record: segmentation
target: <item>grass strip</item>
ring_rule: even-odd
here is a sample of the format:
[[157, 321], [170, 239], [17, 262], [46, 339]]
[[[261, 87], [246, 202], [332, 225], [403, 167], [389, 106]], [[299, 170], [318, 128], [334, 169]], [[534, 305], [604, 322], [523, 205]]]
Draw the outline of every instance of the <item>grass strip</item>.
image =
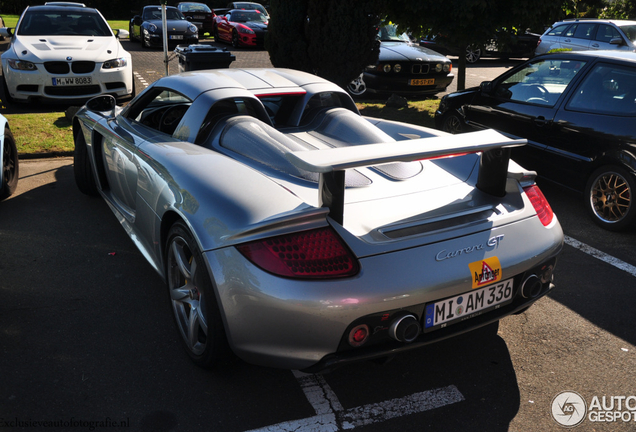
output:
[[52, 112], [54, 113], [20, 114], [6, 114], [11, 130], [15, 139], [18, 152], [20, 156], [36, 156], [39, 154], [67, 154], [74, 150], [73, 136], [71, 122], [65, 116], [64, 112]]

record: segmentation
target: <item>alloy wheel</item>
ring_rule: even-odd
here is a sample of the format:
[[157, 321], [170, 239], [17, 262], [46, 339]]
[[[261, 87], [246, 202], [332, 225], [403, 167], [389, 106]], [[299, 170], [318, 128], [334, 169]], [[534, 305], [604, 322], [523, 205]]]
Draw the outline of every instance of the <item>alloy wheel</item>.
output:
[[181, 236], [175, 236], [171, 241], [168, 251], [168, 284], [171, 302], [178, 328], [187, 348], [195, 355], [203, 355], [208, 342], [208, 323], [205, 302], [205, 293], [197, 287], [198, 272], [206, 269], [198, 269], [194, 255], [187, 241]]
[[632, 192], [628, 180], [622, 175], [616, 172], [609, 171], [601, 174], [594, 180], [590, 192], [590, 200], [591, 208], [595, 216], [604, 223], [616, 223], [621, 221], [628, 215], [632, 205]]

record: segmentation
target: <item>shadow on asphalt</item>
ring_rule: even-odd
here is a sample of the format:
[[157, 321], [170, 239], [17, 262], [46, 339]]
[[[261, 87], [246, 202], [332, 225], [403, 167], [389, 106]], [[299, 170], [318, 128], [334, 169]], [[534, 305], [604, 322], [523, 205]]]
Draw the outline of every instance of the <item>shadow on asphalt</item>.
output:
[[[55, 170], [23, 168], [22, 190], [2, 204], [0, 263], [3, 287], [0, 294], [0, 368], [3, 372], [4, 418], [41, 420], [62, 418], [127, 420], [134, 431], [176, 430], [166, 426], [178, 424], [180, 430], [200, 430], [203, 424], [209, 429], [236, 432], [316, 416], [298, 382], [289, 371], [259, 367], [240, 362], [211, 372], [194, 366], [180, 346], [165, 285], [137, 250], [103, 200], [84, 196], [75, 187], [71, 161]], [[376, 405], [381, 411], [384, 402], [454, 385], [465, 399], [423, 412], [365, 426], [366, 431], [400, 430], [405, 431], [507, 431], [520, 406], [520, 395], [515, 372], [506, 343], [497, 335], [495, 325], [401, 355], [385, 365], [367, 362], [346, 366], [323, 376], [346, 411]], [[25, 190], [27, 179], [36, 179], [37, 187]]]

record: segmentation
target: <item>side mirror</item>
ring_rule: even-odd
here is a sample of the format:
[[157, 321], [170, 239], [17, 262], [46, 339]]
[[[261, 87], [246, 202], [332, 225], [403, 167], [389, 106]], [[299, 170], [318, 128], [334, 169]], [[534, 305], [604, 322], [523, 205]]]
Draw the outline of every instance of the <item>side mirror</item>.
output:
[[609, 43], [612, 45], [616, 45], [620, 46], [624, 44], [624, 40], [620, 37], [615, 38], [611, 39]]
[[89, 111], [104, 114], [108, 114], [108, 117], [115, 117], [116, 99], [111, 95], [103, 95], [92, 98], [88, 101], [85, 106]]
[[480, 89], [482, 93], [486, 94], [490, 94], [492, 91], [492, 82], [488, 81], [485, 81], [480, 84]]
[[123, 29], [115, 29], [114, 31], [115, 35], [118, 39], [123, 38], [129, 38], [129, 33], [127, 30]]
[[1, 36], [11, 38], [13, 35], [13, 30], [15, 29], [11, 28], [3, 27], [4, 28], [0, 28], [0, 34]]
[[133, 24], [136, 26], [140, 26], [142, 24], [142, 20], [140, 16], [138, 15], [137, 15], [133, 17]]

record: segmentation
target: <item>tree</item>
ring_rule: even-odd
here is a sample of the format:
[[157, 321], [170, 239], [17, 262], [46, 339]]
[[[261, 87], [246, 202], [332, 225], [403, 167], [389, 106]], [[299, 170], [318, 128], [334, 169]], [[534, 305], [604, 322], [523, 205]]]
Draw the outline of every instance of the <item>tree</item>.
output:
[[[475, 44], [481, 46], [491, 39], [496, 32], [502, 30], [524, 32], [527, 27], [543, 28], [546, 23], [551, 24], [555, 21], [551, 18], [561, 13], [563, 1], [542, 0], [394, 0], [387, 3], [385, 11], [391, 21], [397, 22], [400, 26], [408, 28], [414, 33], [443, 34], [450, 44], [460, 49]], [[459, 91], [465, 88], [465, 78], [466, 58], [460, 54], [457, 75], [457, 87]]]
[[287, 67], [311, 72], [336, 83], [344, 87], [361, 73], [365, 67], [376, 62], [379, 54], [379, 43], [376, 39], [380, 8], [379, 0], [271, 0], [271, 20], [266, 45], [272, 64], [276, 67]]

